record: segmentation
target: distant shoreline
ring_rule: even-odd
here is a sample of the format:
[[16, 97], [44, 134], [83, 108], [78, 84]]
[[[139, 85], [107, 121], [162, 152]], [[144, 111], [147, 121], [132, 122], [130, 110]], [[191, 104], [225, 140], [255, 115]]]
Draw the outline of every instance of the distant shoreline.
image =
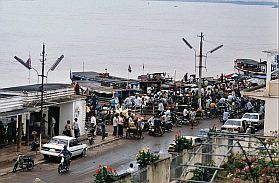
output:
[[260, 5], [269, 6], [273, 6], [273, 8], [278, 8], [278, 4], [277, 2], [265, 1], [237, 1], [229, 0], [231, 1], [221, 0], [150, 0], [153, 1], [172, 1], [189, 2], [198, 2], [215, 3], [228, 3], [232, 4], [247, 5]]

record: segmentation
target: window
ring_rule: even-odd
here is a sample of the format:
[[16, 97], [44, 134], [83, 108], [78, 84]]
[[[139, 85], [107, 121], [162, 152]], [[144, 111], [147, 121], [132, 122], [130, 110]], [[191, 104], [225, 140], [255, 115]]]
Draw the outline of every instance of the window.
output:
[[72, 139], [69, 144], [69, 147], [73, 147], [74, 145], [74, 143]]
[[70, 143], [70, 147], [76, 146], [80, 144], [78, 142], [75, 138], [75, 140], [71, 140]]

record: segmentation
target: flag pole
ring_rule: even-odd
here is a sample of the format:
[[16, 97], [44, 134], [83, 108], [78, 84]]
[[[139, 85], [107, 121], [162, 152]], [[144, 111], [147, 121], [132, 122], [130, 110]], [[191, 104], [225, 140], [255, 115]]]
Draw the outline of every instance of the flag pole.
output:
[[[30, 59], [29, 63], [30, 61], [29, 65], [31, 66], [31, 61], [30, 50], [29, 53], [29, 58], [27, 59]], [[28, 79], [30, 85], [30, 68], [29, 70], [29, 74]]]
[[129, 72], [128, 70], [128, 75], [127, 84], [127, 88], [129, 88]]

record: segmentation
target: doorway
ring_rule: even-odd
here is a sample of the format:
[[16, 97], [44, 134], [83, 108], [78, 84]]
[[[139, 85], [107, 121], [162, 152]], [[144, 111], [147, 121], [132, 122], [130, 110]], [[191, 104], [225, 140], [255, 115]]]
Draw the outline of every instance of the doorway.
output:
[[49, 121], [48, 126], [48, 135], [50, 135], [51, 131], [50, 133], [52, 122], [52, 116], [55, 120], [54, 131], [55, 136], [59, 135], [59, 125], [60, 111], [60, 107], [54, 107], [50, 106], [52, 107], [48, 107], [48, 123]]

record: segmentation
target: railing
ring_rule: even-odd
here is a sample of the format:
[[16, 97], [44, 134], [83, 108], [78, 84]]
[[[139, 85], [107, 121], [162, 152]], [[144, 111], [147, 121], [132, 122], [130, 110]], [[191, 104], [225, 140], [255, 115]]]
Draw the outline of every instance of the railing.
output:
[[131, 182], [140, 183], [146, 183], [147, 181], [147, 167], [143, 168], [141, 168], [137, 171], [132, 173], [131, 176]]

